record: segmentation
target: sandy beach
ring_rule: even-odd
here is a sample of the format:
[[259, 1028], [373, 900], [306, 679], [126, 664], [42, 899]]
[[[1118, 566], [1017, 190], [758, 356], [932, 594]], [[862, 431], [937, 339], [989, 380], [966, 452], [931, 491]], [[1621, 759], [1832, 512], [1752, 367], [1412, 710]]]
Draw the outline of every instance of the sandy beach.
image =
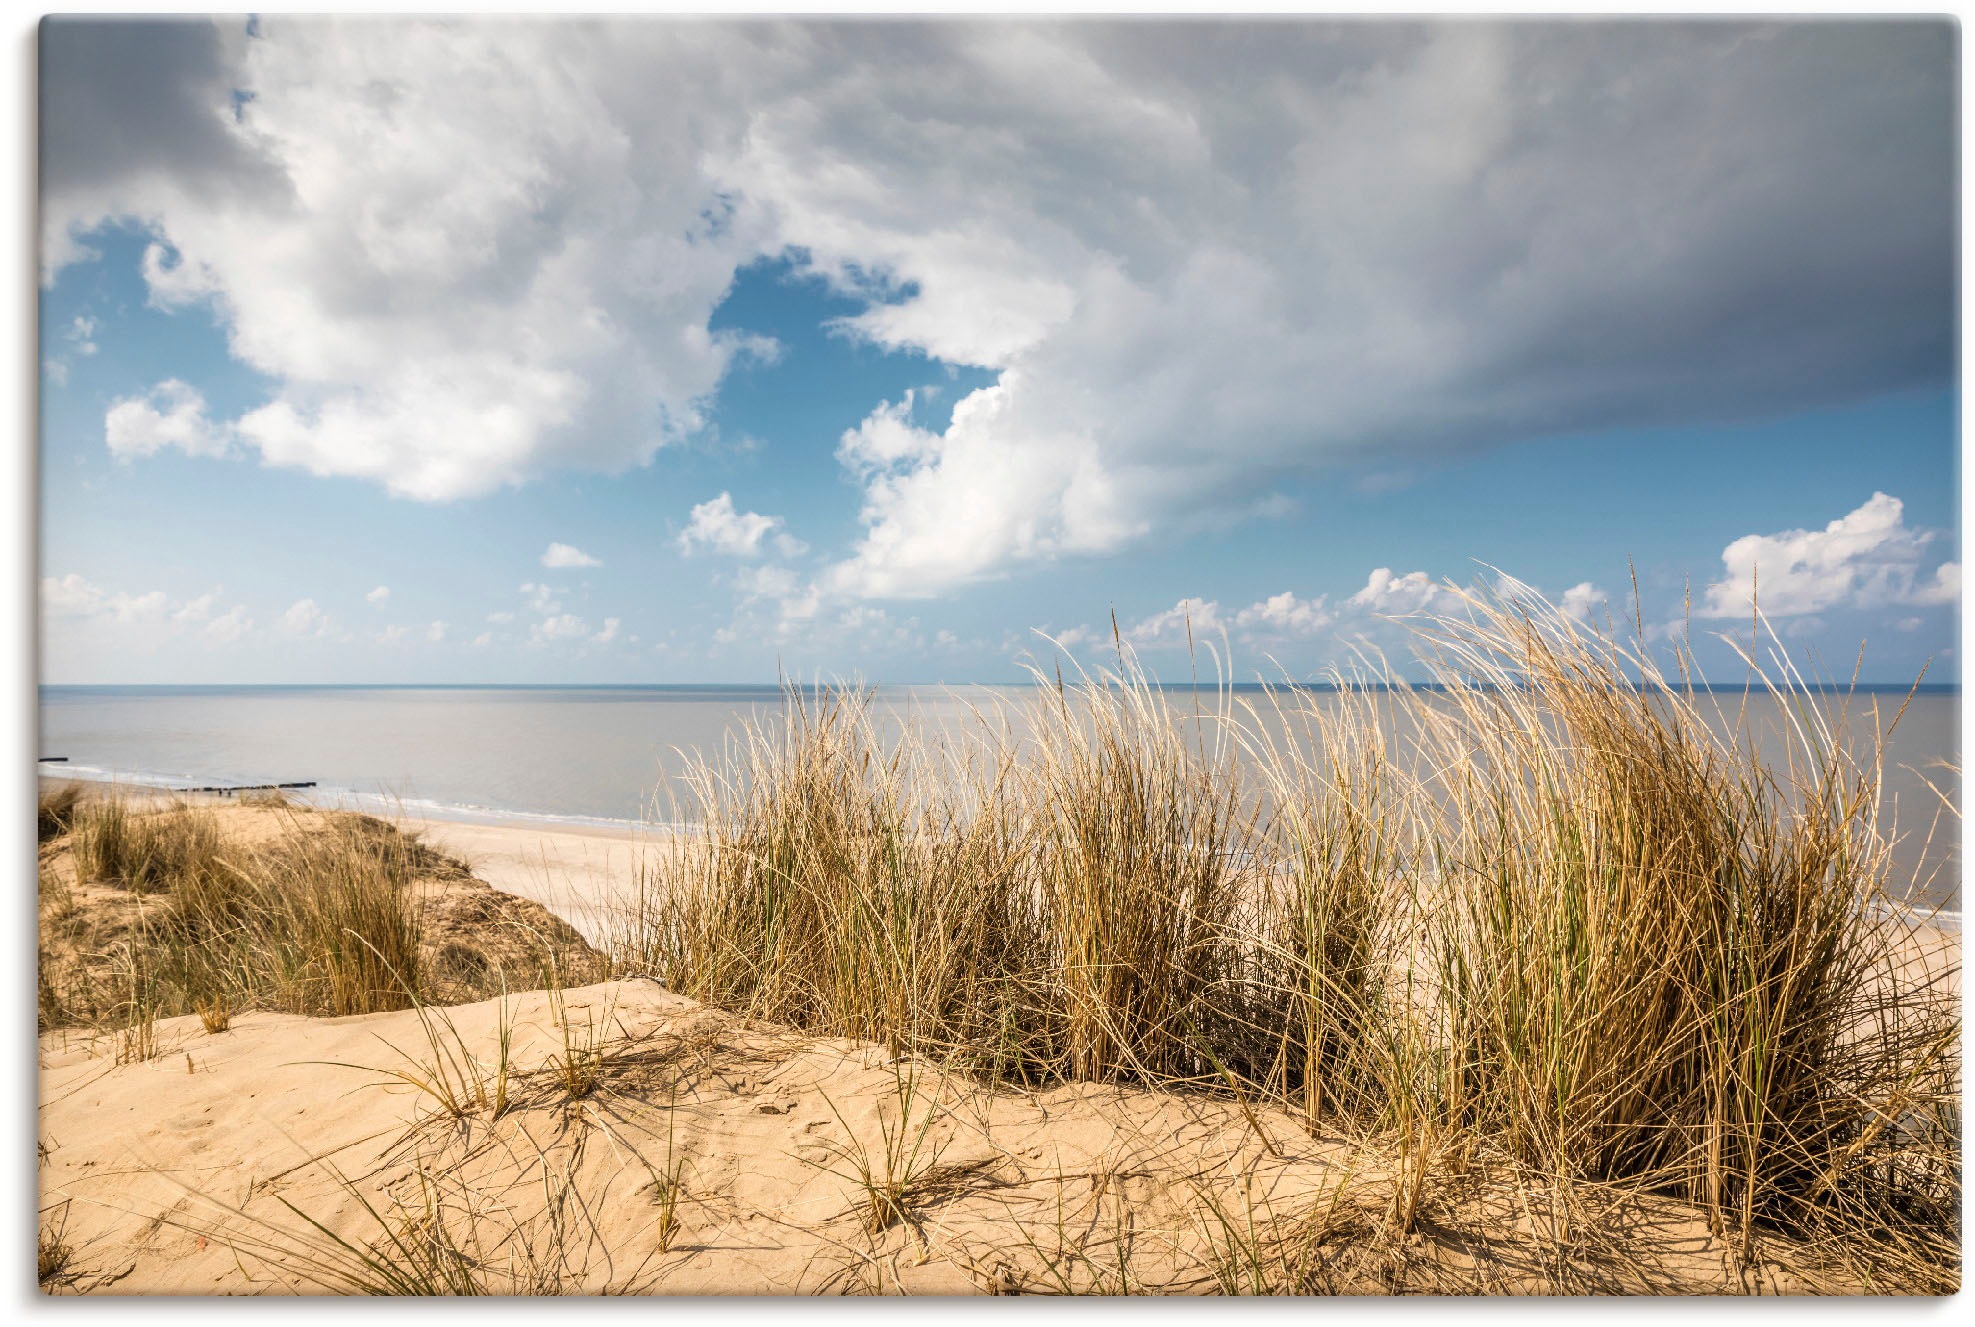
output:
[[605, 946], [616, 919], [626, 916], [638, 898], [641, 878], [650, 870], [653, 853], [666, 836], [659, 830], [549, 829], [536, 822], [483, 823], [404, 817], [395, 822], [405, 831], [415, 833], [441, 851], [464, 862], [475, 875], [497, 889], [539, 903], [573, 925], [592, 945]]

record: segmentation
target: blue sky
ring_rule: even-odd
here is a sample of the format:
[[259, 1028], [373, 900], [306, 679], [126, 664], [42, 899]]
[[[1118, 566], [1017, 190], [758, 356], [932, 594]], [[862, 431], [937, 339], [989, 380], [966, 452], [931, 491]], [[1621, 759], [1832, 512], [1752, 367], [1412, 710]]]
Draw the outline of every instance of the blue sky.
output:
[[1404, 613], [1452, 606], [1447, 589], [1510, 574], [1587, 618], [1631, 617], [1631, 568], [1650, 635], [1665, 644], [1691, 602], [1694, 639], [1711, 676], [1740, 676], [1716, 634], [1744, 623], [1752, 574], [1778, 637], [1829, 674], [1848, 675], [1862, 640], [1868, 681], [1954, 680], [1959, 587], [1952, 28], [1943, 24], [1786, 25], [1752, 36], [1728, 25], [1223, 27], [994, 25], [263, 23], [44, 27], [41, 560], [46, 682], [684, 682], [773, 680], [778, 669], [896, 681], [1010, 681], [1046, 629], [1078, 657], [1101, 659], [1113, 616], [1157, 670], [1184, 677], [1184, 627], [1231, 648], [1238, 676], [1318, 673], [1364, 642], [1404, 655]]

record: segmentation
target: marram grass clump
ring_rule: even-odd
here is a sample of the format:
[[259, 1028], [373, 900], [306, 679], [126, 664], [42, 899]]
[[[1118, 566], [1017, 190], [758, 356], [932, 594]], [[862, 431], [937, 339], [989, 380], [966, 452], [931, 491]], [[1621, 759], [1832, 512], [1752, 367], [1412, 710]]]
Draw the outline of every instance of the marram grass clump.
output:
[[[1517, 588], [1461, 596], [1460, 610], [1419, 624], [1429, 687], [1408, 687], [1379, 667], [1321, 694], [1290, 686], [1239, 704], [1227, 689], [1173, 693], [1152, 684], [1121, 641], [1114, 672], [1043, 679], [1026, 703], [985, 705], [945, 731], [889, 720], [868, 690], [789, 688], [782, 714], [695, 766], [670, 819], [689, 825], [618, 944], [619, 958], [708, 1003], [829, 1035], [865, 1038], [1014, 1081], [1109, 1080], [1201, 1086], [1285, 1105], [1318, 1127], [1387, 1140], [1412, 1175], [1409, 1223], [1435, 1168], [1494, 1158], [1549, 1183], [1630, 1184], [1699, 1202], [1747, 1258], [1768, 1226], [1821, 1238], [1833, 1258], [1935, 1289], [1959, 1284], [1958, 971], [1918, 978], [1900, 969], [1920, 921], [1895, 895], [1880, 799], [1884, 736], [1900, 716], [1824, 712], [1799, 676], [1753, 671], [1757, 697], [1723, 714], [1680, 653], [1669, 668]], [[1764, 705], [1785, 724], [1781, 758], [1763, 758], [1751, 729]]]

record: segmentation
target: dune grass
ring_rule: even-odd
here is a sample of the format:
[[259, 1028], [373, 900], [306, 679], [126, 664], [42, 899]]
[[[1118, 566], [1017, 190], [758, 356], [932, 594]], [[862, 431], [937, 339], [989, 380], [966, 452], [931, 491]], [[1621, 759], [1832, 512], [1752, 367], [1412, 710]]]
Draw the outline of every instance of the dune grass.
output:
[[39, 792], [37, 799], [37, 843], [45, 843], [68, 832], [72, 826], [83, 792], [82, 784], [69, 782]]
[[111, 1024], [121, 1029], [138, 1059], [154, 1019], [196, 1012], [210, 1032], [225, 1030], [234, 1011], [251, 1008], [334, 1016], [407, 1008], [424, 989], [417, 899], [411, 887], [421, 865], [418, 846], [383, 824], [360, 817], [325, 816], [301, 831], [256, 844], [228, 843], [212, 810], [182, 803], [148, 810], [110, 797], [82, 804], [74, 818], [72, 846], [78, 880], [128, 890], [128, 904], [101, 952], [84, 956], [53, 985], [44, 972], [43, 1023]]
[[[1896, 963], [1918, 920], [1890, 890], [1889, 830], [1879, 820], [1884, 735], [1898, 715], [1821, 718], [1798, 675], [1750, 667], [1762, 704], [1717, 714], [1682, 652], [1666, 666], [1515, 587], [1467, 596], [1460, 610], [1420, 624], [1429, 687], [1408, 688], [1380, 667], [1323, 695], [1287, 686], [1258, 704], [1160, 690], [1119, 642], [1116, 671], [1042, 684], [1024, 709], [977, 712], [956, 732], [881, 723], [866, 690], [790, 688], [782, 715], [694, 767], [672, 819], [690, 825], [618, 948], [623, 959], [710, 1003], [829, 1035], [864, 1038], [1003, 1078], [1203, 1085], [1292, 1107], [1310, 1124], [1392, 1141], [1403, 1161], [1401, 1229], [1411, 1226], [1439, 1167], [1493, 1157], [1552, 1183], [1627, 1183], [1700, 1203], [1745, 1259], [1766, 1227], [1828, 1237], [1833, 1257], [1875, 1260], [1917, 1286], [1959, 1284], [1959, 1011], [1942, 984], [1902, 977]], [[1751, 733], [1759, 713], [1785, 716], [1788, 753], [1766, 762]]]
[[[1322, 694], [1287, 685], [1259, 698], [1158, 688], [1119, 640], [1114, 670], [1042, 677], [1028, 700], [981, 704], [948, 729], [894, 722], [862, 688], [789, 689], [782, 711], [691, 767], [667, 819], [686, 825], [614, 943], [614, 962], [737, 1015], [883, 1045], [898, 1077], [897, 1110], [880, 1116], [878, 1146], [826, 1145], [825, 1164], [863, 1195], [859, 1221], [873, 1239], [940, 1200], [939, 1092], [921, 1092], [913, 1056], [993, 1085], [1104, 1081], [1219, 1094], [1237, 1103], [1269, 1155], [1280, 1155], [1255, 1106], [1280, 1107], [1314, 1133], [1355, 1139], [1378, 1172], [1374, 1203], [1340, 1185], [1299, 1205], [1201, 1190], [1212, 1285], [1228, 1293], [1326, 1293], [1391, 1260], [1476, 1169], [1510, 1179], [1556, 1229], [1545, 1285], [1573, 1287], [1571, 1226], [1630, 1192], [1696, 1203], [1742, 1267], [1759, 1267], [1769, 1231], [1842, 1271], [1836, 1283], [1938, 1295], [1960, 1286], [1959, 975], [1907, 967], [1923, 919], [1900, 899], [1882, 805], [1885, 736], [1902, 716], [1830, 707], [1777, 655], [1749, 663], [1755, 699], [1728, 706], [1700, 686], [1685, 653], [1662, 654], [1571, 618], [1520, 587], [1504, 586], [1418, 624], [1426, 686], [1407, 686], [1377, 661]], [[417, 1006], [439, 1073], [419, 1083], [451, 1116], [499, 1115], [507, 1102], [503, 1030], [496, 1086], [430, 1003], [407, 882], [424, 867], [417, 845], [360, 818], [248, 851], [220, 841], [192, 807], [151, 815], [68, 804], [83, 878], [125, 887], [134, 919], [115, 975], [122, 1046], [139, 1058], [157, 1016], [263, 1006], [330, 1014]], [[549, 1292], [580, 1281], [564, 1256], [529, 1256], [491, 1282], [467, 1245], [352, 1244], [312, 1223], [302, 1250], [331, 1248], [325, 1284], [398, 1293]], [[1058, 1229], [1054, 1254], [1030, 1244], [1068, 1291], [1137, 1289], [1128, 1211], [1115, 1231]], [[561, 1036], [542, 1089], [568, 1108], [607, 1093], [602, 1017], [570, 1018], [556, 978], [551, 1008]], [[662, 1252], [671, 1246], [682, 1174], [668, 1122], [665, 1173], [653, 1174]], [[469, 1196], [419, 1172], [428, 1216]]]

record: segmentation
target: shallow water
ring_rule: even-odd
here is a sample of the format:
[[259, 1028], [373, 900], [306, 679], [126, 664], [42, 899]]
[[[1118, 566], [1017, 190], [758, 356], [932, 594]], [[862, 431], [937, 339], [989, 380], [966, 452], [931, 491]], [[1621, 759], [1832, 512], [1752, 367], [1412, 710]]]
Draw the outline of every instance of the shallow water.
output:
[[[410, 812], [455, 819], [532, 819], [579, 824], [665, 820], [688, 751], [716, 752], [748, 720], [772, 720], [781, 713], [782, 694], [774, 687], [49, 687], [40, 688], [41, 755], [70, 758], [41, 771], [164, 786], [314, 781], [316, 799], [402, 806]], [[1884, 814], [1898, 829], [1897, 872], [1925, 901], [1959, 909], [1959, 823], [1946, 816], [1928, 833], [1941, 804], [1926, 782], [1953, 788], [1946, 765], [1958, 762], [1959, 694], [1952, 689], [1916, 695], [1887, 744]], [[1019, 707], [1037, 694], [1028, 688], [877, 688], [876, 698], [885, 728], [949, 729], [970, 723], [978, 709], [1001, 710], [1019, 737]], [[1888, 692], [1811, 699], [1812, 708], [1833, 723], [1842, 711], [1855, 734], [1885, 726], [1906, 693]], [[1789, 741], [1783, 712], [1774, 699], [1758, 695], [1747, 702], [1747, 726], [1764, 757], [1778, 761]], [[1175, 710], [1212, 712], [1215, 700], [1181, 690], [1167, 695]], [[1702, 698], [1733, 725], [1744, 697], [1737, 691]], [[1269, 716], [1272, 705], [1261, 691], [1240, 688], [1234, 698]], [[1198, 731], [1211, 742], [1214, 724], [1204, 719]], [[1316, 704], [1336, 704], [1336, 696], [1318, 691]]]

